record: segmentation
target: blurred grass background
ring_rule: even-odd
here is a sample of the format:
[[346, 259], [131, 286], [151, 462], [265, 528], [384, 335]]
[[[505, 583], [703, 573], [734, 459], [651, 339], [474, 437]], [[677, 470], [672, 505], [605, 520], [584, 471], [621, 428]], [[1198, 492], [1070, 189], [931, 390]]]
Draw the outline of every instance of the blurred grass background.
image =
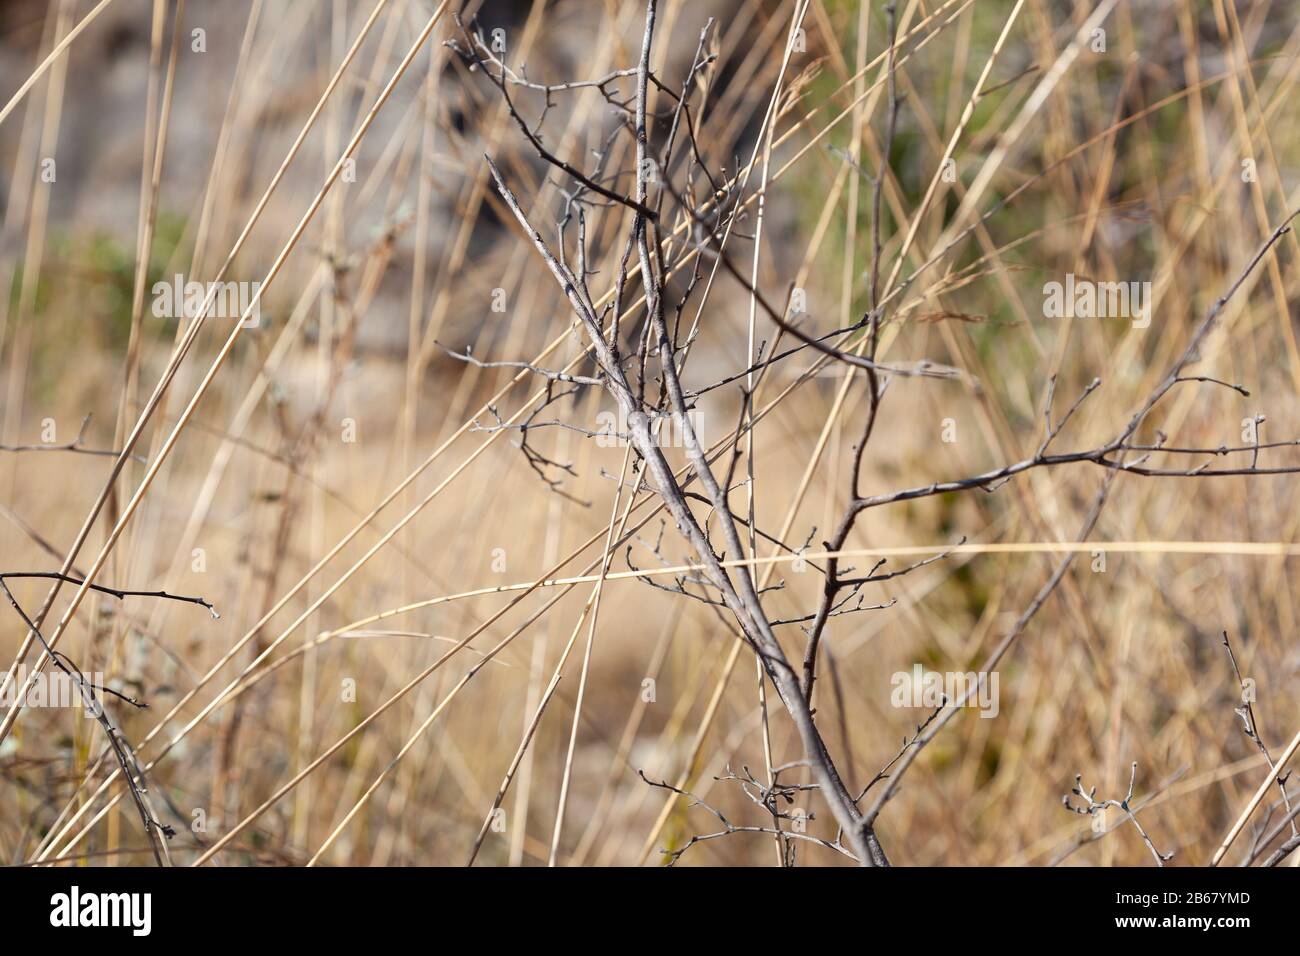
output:
[[[64, 647], [81, 665], [150, 702], [150, 710], [112, 709], [149, 770], [176, 861], [189, 861], [507, 601], [491, 593], [419, 609], [319, 644], [316, 635], [404, 604], [537, 578], [605, 526], [623, 453], [559, 428], [529, 438], [572, 469], [554, 495], [506, 437], [458, 426], [494, 419], [479, 407], [514, 375], [450, 360], [433, 341], [489, 359], [531, 358], [569, 325], [565, 304], [485, 183], [484, 149], [548, 212], [559, 197], [490, 94], [441, 44], [454, 30], [445, 19], [358, 151], [356, 181], [338, 183], [262, 304], [262, 324], [240, 342], [101, 577], [110, 584], [205, 595], [223, 614], [215, 623], [191, 606], [96, 599], [84, 605]], [[1041, 439], [1044, 385], [1055, 374], [1058, 413], [1096, 376], [1103, 383], [1058, 441], [1059, 449], [1095, 447], [1116, 433], [1185, 347], [1191, 329], [1300, 196], [1300, 16], [1285, 2], [1120, 2], [1031, 119], [975, 208], [980, 212], [1041, 175], [894, 303], [885, 357], [957, 365], [975, 382], [899, 379], [891, 383], [863, 476], [869, 494], [965, 476], [1031, 455]], [[1144, 827], [1176, 863], [1204, 863], [1261, 779], [1265, 763], [1234, 713], [1241, 695], [1220, 635], [1229, 632], [1244, 675], [1256, 681], [1260, 739], [1277, 749], [1300, 728], [1294, 558], [1215, 553], [1215, 541], [1296, 541], [1297, 495], [1292, 476], [1160, 480], [1119, 477], [1094, 537], [1097, 541], [1206, 541], [1203, 553], [1083, 555], [1000, 668], [999, 716], [962, 715], [923, 755], [880, 823], [881, 840], [898, 864], [1151, 864], [1150, 852], [1121, 820], [1102, 840], [1060, 804], [1078, 772], [1102, 796], [1122, 798], [1135, 760]], [[172, 353], [176, 323], [132, 314], [150, 81], [165, 82], [175, 3], [157, 31], [149, 0], [115, 0], [0, 127], [1, 443], [35, 443], [47, 418], [66, 442], [90, 413], [89, 447], [117, 447]], [[738, 824], [769, 821], [722, 773], [763, 767], [762, 719], [749, 652], [728, 668], [735, 634], [708, 608], [626, 579], [605, 586], [558, 862], [637, 865], [717, 825], [708, 813], [641, 781], [679, 778]], [[582, 586], [524, 628], [557, 588], [529, 597], [472, 643], [482, 653], [522, 626], [523, 632], [463, 687], [473, 650], [452, 659], [265, 812], [216, 859], [227, 864], [304, 864], [446, 697], [453, 697], [322, 856], [328, 865], [463, 863], [588, 596]], [[373, 4], [338, 0], [187, 0], [146, 279], [214, 274]], [[810, 324], [822, 331], [854, 322], [867, 306], [872, 186], [885, 126], [879, 66], [887, 30], [881, 5], [813, 0], [786, 86], [798, 92], [778, 121], [760, 277], [773, 298], [792, 281], [808, 291]], [[884, 276], [889, 276], [947, 144], [1013, 10], [1014, 19], [954, 152], [956, 182], [941, 181], [900, 267], [903, 278], [933, 255], [973, 181], [1094, 8], [1093, 3], [900, 2], [898, 82], [903, 98], [883, 196]], [[896, 671], [974, 671], [1051, 572], [1052, 554], [961, 554], [875, 588], [867, 600], [894, 606], [831, 621], [817, 713], [851, 786], [863, 786], [927, 715], [889, 703]], [[1249, 397], [1209, 384], [1181, 386], [1153, 415], [1139, 437], [1201, 448], [1243, 444], [1244, 421], [1263, 415], [1262, 441], [1299, 437], [1296, 239], [1289, 235], [1232, 302], [1195, 371], [1247, 387]], [[122, 803], [93, 821], [102, 797], [67, 827], [98, 786], [99, 728], [70, 712], [26, 711], [0, 749], [0, 854], [9, 862], [90, 854], [89, 863], [143, 862], [140, 823]], [[654, 67], [680, 85], [707, 16], [718, 17], [701, 144], [711, 168], [733, 174], [753, 151], [796, 3], [665, 0]], [[864, 387], [828, 373], [783, 397], [758, 435], [754, 465], [759, 526], [817, 545], [842, 511]], [[1104, 473], [1084, 465], [1031, 472], [997, 491], [938, 496], [869, 512], [849, 547], [1072, 540]], [[392, 0], [236, 263], [232, 279], [259, 279], [435, 4]], [[589, 77], [635, 62], [643, 7], [609, 0], [467, 4], [539, 83]], [[5, 570], [55, 568], [108, 474], [108, 458], [0, 452]], [[482, 865], [545, 863], [562, 779], [585, 630], [479, 856]], [[0, 11], [0, 98], [6, 99], [90, 4], [23, 0]], [[1153, 322], [1043, 318], [1041, 286], [1066, 274], [1153, 284]], [[745, 295], [724, 280], [705, 308], [686, 377], [697, 388], [744, 366]], [[548, 118], [548, 141], [576, 158], [603, 144], [611, 121], [598, 95], [565, 97]], [[227, 332], [219, 322], [201, 335], [143, 449], [156, 449]], [[682, 863], [772, 865], [772, 838], [739, 834], [693, 847]], [[784, 619], [814, 608], [821, 577], [778, 568], [767, 610]], [[723, 388], [700, 404], [708, 440], [721, 439], [738, 417], [738, 395]], [[204, 709], [268, 647], [276, 669], [204, 714]], [[602, 289], [612, 280], [621, 248], [610, 218], [598, 238]], [[606, 405], [591, 389], [557, 409], [590, 428]], [[800, 757], [789, 723], [772, 713], [774, 762]], [[433, 462], [375, 519], [370, 510], [440, 447]], [[417, 505], [412, 520], [336, 589], [353, 564]], [[503, 416], [518, 410], [537, 385], [526, 381], [496, 401]], [[15, 617], [0, 630], [6, 663], [25, 633]], [[770, 401], [797, 376], [779, 365], [760, 398]], [[833, 824], [811, 799], [809, 831], [833, 838]], [[840, 865], [835, 853], [800, 847], [799, 864]], [[363, 530], [317, 574], [297, 585], [361, 521]], [[663, 558], [687, 559], [669, 528]], [[600, 553], [588, 549], [562, 573], [576, 574]], [[133, 324], [139, 343], [137, 374], [128, 381]], [[19, 595], [36, 607], [46, 591], [31, 583]], [[191, 51], [191, 30], [206, 30], [206, 53]], [[1296, 449], [1279, 448], [1267, 462], [1294, 464]], [[56, 181], [40, 181], [45, 157], [57, 159]], [[214, 679], [202, 678], [246, 637]], [[636, 567], [659, 560], [640, 545]]]

